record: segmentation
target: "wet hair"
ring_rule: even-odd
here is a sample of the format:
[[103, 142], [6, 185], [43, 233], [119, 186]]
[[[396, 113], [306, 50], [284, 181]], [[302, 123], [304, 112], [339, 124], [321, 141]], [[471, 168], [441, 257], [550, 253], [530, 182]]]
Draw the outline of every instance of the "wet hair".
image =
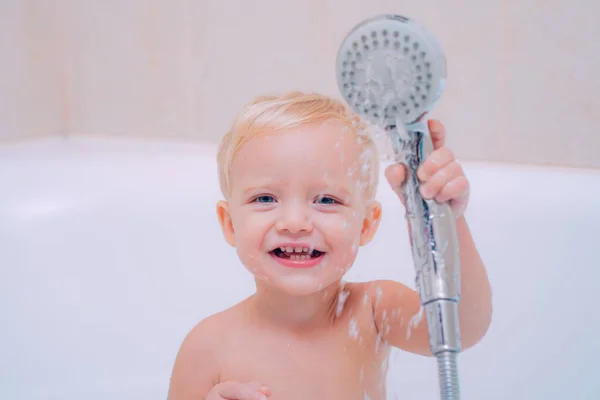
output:
[[356, 134], [357, 143], [362, 147], [360, 164], [363, 168], [361, 180], [366, 183], [364, 188], [367, 198], [373, 198], [376, 191], [379, 172], [379, 159], [376, 145], [370, 137], [364, 124], [356, 113], [351, 110], [342, 102], [334, 98], [317, 93], [306, 93], [294, 91], [281, 95], [265, 95], [257, 97], [243, 107], [240, 113], [235, 117], [229, 130], [223, 137], [219, 147], [217, 157], [219, 181], [222, 193], [226, 198], [230, 195], [229, 178], [230, 170], [234, 157], [243, 144], [254, 137], [264, 132], [275, 132], [288, 130], [302, 125], [316, 122], [337, 121], [342, 123], [343, 129]]

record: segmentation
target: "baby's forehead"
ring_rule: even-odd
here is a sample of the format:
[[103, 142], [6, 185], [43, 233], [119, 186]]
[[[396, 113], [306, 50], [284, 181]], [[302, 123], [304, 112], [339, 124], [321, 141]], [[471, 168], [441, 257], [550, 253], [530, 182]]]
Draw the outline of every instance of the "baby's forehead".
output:
[[[336, 120], [328, 120], [316, 125], [309, 125], [304, 128], [303, 136], [322, 147], [339, 152], [343, 149], [350, 158], [358, 159], [358, 157], [368, 141], [369, 137], [363, 130], [360, 130], [349, 122]], [[348, 153], [352, 150], [352, 154]]]
[[284, 131], [267, 131], [251, 139], [243, 145], [234, 161], [236, 174], [254, 179], [265, 177], [279, 180], [286, 179], [300, 179], [306, 182], [308, 178], [312, 179], [327, 180], [337, 179], [356, 180], [362, 176], [373, 155], [366, 144], [365, 138], [360, 136], [357, 132], [346, 124], [336, 120], [307, 124]]

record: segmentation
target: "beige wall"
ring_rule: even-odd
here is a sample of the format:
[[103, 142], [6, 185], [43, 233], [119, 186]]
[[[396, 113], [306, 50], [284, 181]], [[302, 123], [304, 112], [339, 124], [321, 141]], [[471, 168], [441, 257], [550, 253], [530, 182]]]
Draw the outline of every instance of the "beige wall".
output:
[[600, 82], [596, 71], [600, 71], [600, 27], [593, 18], [600, 15], [600, 3], [594, 0], [500, 0], [490, 1], [468, 0], [373, 1], [357, 0], [250, 1], [244, 0], [130, 0], [124, 1], [60, 0], [36, 1], [0, 0], [3, 8], [0, 17], [0, 57], [11, 61], [0, 67], [1, 108], [0, 139], [65, 130], [74, 135], [97, 135], [163, 137], [218, 141], [236, 111], [254, 95], [273, 90], [316, 90], [338, 96], [334, 76], [334, 58], [343, 36], [355, 23], [378, 12], [400, 13], [420, 20], [438, 37], [447, 52], [449, 73], [448, 87], [433, 115], [443, 120], [449, 130], [449, 144], [462, 159], [508, 161], [600, 167], [600, 135], [595, 132], [600, 124]]
[[65, 81], [63, 63], [62, 40], [63, 32], [58, 21], [57, 8], [53, 1], [0, 0], [0, 140], [9, 141], [43, 135], [64, 133], [66, 129], [65, 100]]

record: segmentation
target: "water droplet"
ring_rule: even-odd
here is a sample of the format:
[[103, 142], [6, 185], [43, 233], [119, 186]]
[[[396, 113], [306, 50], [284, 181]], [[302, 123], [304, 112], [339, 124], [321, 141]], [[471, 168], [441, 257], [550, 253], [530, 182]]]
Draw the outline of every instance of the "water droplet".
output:
[[411, 332], [412, 328], [416, 328], [422, 320], [424, 311], [424, 307], [421, 306], [418, 313], [412, 316], [408, 324], [407, 330], [407, 334], [406, 338], [409, 339], [411, 335]]
[[368, 173], [370, 170], [370, 165], [367, 163], [363, 163], [362, 168], [361, 170], [362, 174], [368, 174]]
[[336, 309], [336, 317], [340, 316], [343, 310], [345, 302], [350, 293], [347, 291], [342, 289], [338, 297], [338, 301]]
[[350, 319], [349, 326], [349, 333], [348, 331], [349, 336], [353, 339], [357, 339], [359, 334], [359, 329], [357, 321], [354, 317]]

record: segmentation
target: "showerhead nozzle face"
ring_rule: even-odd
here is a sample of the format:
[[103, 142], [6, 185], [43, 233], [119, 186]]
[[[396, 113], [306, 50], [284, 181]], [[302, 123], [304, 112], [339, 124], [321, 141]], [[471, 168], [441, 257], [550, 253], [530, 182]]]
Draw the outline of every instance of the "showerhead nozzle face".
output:
[[382, 15], [365, 20], [353, 28], [343, 41], [338, 53], [336, 66], [338, 87], [347, 103], [361, 116], [378, 125], [393, 124], [399, 119], [406, 125], [418, 120], [423, 113], [430, 111], [441, 95], [446, 77], [446, 63], [443, 51], [437, 41], [423, 26], [408, 18], [396, 15]]

